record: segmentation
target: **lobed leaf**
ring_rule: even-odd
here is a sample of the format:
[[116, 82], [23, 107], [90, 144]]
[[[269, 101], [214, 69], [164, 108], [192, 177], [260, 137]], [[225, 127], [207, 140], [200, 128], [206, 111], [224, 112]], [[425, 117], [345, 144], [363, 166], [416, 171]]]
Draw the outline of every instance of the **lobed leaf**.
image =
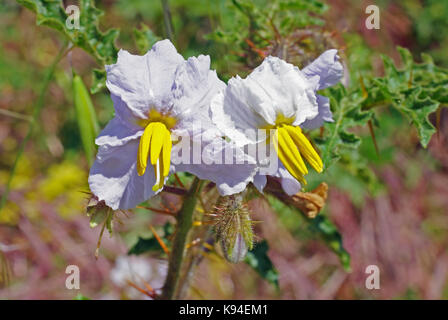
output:
[[[67, 25], [67, 19], [71, 19], [66, 12], [62, 0], [17, 0], [18, 3], [36, 13], [36, 21], [37, 25], [44, 25], [59, 31], [75, 46], [84, 50], [95, 58], [100, 65], [113, 64], [116, 60], [118, 50], [114, 44], [119, 34], [119, 30], [115, 29], [109, 29], [105, 32], [100, 31], [99, 26], [99, 20], [104, 12], [96, 8], [94, 0], [80, 0], [80, 4], [79, 29]], [[105, 73], [94, 69], [93, 74], [94, 81], [91, 93], [95, 93], [105, 88]]]
[[422, 56], [423, 62], [419, 63], [414, 62], [412, 55], [407, 49], [398, 47], [398, 50], [401, 56], [403, 67], [399, 68], [394, 64], [391, 58], [383, 56], [383, 61], [385, 73], [384, 77], [372, 79], [372, 83], [377, 87], [376, 91], [389, 102], [392, 106], [403, 114], [416, 128], [420, 138], [421, 146], [426, 147], [436, 130], [429, 119], [429, 115], [434, 112], [443, 104], [448, 103], [448, 70], [435, 66], [431, 58], [425, 55]]

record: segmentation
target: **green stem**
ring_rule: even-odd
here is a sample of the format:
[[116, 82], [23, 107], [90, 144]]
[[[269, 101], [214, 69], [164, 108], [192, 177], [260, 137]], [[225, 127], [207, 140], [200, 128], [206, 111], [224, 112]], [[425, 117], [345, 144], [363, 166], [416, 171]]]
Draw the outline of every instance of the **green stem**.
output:
[[176, 230], [169, 258], [168, 272], [162, 292], [161, 299], [173, 300], [179, 287], [179, 281], [185, 250], [185, 246], [189, 232], [193, 224], [193, 216], [197, 201], [197, 197], [202, 187], [202, 182], [197, 178], [195, 178], [184, 200], [181, 210], [178, 212]]
[[171, 13], [169, 6], [168, 0], [161, 0], [162, 4], [164, 18], [164, 22], [166, 30], [167, 36], [170, 40], [170, 41], [174, 43], [173, 34], [173, 26], [172, 22]]
[[36, 123], [37, 122], [42, 108], [44, 104], [45, 97], [50, 83], [57, 65], [60, 61], [66, 54], [69, 51], [66, 51], [66, 44], [64, 44], [60, 51], [53, 62], [48, 69], [45, 77], [43, 83], [38, 99], [35, 104], [33, 113], [27, 133], [19, 148], [18, 153], [14, 162], [4, 191], [0, 203], [0, 211], [4, 206], [8, 198], [11, 186], [11, 183], [15, 174], [17, 166], [22, 155], [26, 144], [29, 139], [30, 138]]

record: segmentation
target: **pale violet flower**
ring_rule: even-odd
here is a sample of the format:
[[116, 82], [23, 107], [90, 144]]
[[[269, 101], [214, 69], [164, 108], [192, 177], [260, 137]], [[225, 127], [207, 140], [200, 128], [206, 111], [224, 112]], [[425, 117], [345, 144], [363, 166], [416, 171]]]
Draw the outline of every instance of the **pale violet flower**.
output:
[[[329, 99], [316, 93], [319, 90], [335, 84], [340, 80], [343, 74], [343, 69], [336, 50], [328, 50], [303, 70], [276, 57], [269, 56], [248, 76], [244, 79], [237, 76], [229, 80], [227, 88], [214, 97], [212, 104], [212, 118], [217, 127], [230, 139], [241, 148], [251, 145], [271, 145], [280, 162], [276, 171], [268, 174], [281, 178], [282, 186], [285, 192], [291, 195], [297, 193], [301, 188], [301, 182], [306, 183], [304, 177], [308, 172], [304, 159], [317, 171], [321, 172], [323, 168], [322, 161], [310, 142], [302, 132], [301, 128], [312, 129], [320, 126], [326, 121], [333, 121], [330, 109]], [[258, 154], [256, 158], [259, 168], [253, 182], [261, 192], [266, 184], [266, 174], [260, 169], [267, 159], [267, 155], [263, 158]], [[260, 130], [268, 134], [259, 134]]]
[[[179, 54], [169, 40], [158, 41], [144, 56], [133, 55], [123, 50], [119, 50], [117, 63], [106, 66], [107, 76], [107, 86], [114, 104], [115, 116], [107, 125], [97, 138], [96, 143], [99, 147], [96, 160], [90, 171], [89, 180], [90, 189], [96, 196], [114, 210], [132, 208], [160, 191], [170, 173], [177, 171], [186, 171], [196, 175], [200, 178], [215, 182], [221, 194], [226, 195], [243, 191], [246, 185], [253, 179], [255, 164], [227, 165], [214, 164], [213, 160], [220, 160], [222, 150], [231, 149], [235, 161], [250, 160], [245, 154], [222, 139], [221, 134], [212, 123], [210, 116], [210, 102], [214, 95], [225, 89], [225, 85], [210, 68], [210, 60], [208, 56], [191, 57], [186, 60]], [[195, 157], [190, 152], [195, 150], [178, 150], [187, 142], [198, 146], [203, 159], [199, 162], [189, 161]], [[214, 147], [203, 151], [208, 144]]]

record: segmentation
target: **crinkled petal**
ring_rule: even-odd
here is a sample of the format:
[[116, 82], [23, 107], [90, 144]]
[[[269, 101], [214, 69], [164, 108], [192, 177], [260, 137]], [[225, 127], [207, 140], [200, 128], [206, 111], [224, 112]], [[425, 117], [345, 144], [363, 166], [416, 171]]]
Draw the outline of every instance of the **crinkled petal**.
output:
[[142, 135], [143, 129], [137, 126], [131, 126], [130, 124], [123, 121], [117, 116], [111, 120], [101, 132], [96, 139], [95, 142], [98, 146], [107, 145], [112, 147], [115, 146], [121, 146], [125, 144], [130, 141], [138, 139]]
[[[163, 40], [158, 42], [144, 56], [133, 55], [123, 49], [119, 51], [116, 64], [106, 66], [107, 76], [106, 84], [111, 93], [121, 98], [123, 103], [114, 104], [117, 114], [125, 114], [129, 115], [129, 111], [119, 109], [123, 108], [128, 108], [133, 116], [143, 119], [147, 118], [149, 108], [154, 107], [160, 111], [170, 106], [171, 96], [171, 87], [173, 83], [175, 70], [184, 60], [182, 56], [178, 54], [175, 48], [169, 40]], [[123, 120], [132, 120], [127, 118]]]
[[154, 170], [147, 170], [143, 176], [138, 176], [136, 168], [136, 159], [139, 141], [135, 140], [119, 146], [111, 147], [106, 145], [100, 146], [96, 160], [91, 169], [88, 182], [91, 190], [100, 200], [104, 200], [106, 204], [114, 210], [121, 209], [130, 209], [154, 195], [152, 188], [155, 183]]
[[215, 71], [210, 69], [210, 56], [201, 55], [198, 57], [190, 57], [183, 63], [179, 65], [175, 73], [174, 82], [172, 89], [173, 93], [173, 101], [172, 114], [181, 121], [194, 119], [204, 121], [204, 125], [210, 125], [210, 103], [214, 95], [223, 90], [226, 86], [224, 82], [219, 79]]
[[220, 130], [239, 145], [260, 142], [255, 130], [265, 128], [274, 125], [279, 116], [292, 119], [294, 125], [299, 125], [307, 119], [311, 119], [317, 115], [318, 107], [313, 86], [298, 68], [276, 57], [267, 57], [245, 80], [238, 77], [232, 78], [223, 94], [217, 96], [213, 99], [211, 107], [214, 121]]
[[343, 66], [339, 61], [339, 57], [336, 49], [332, 49], [324, 52], [319, 57], [301, 71], [306, 75], [306, 77], [312, 81], [317, 81], [317, 90], [325, 89], [330, 86], [334, 85], [340, 81], [343, 75]]
[[295, 194], [301, 190], [301, 184], [285, 169], [283, 165], [280, 165], [278, 170], [278, 174], [276, 176], [280, 178], [282, 187], [285, 193], [291, 196]]
[[328, 98], [320, 95], [317, 95], [318, 108], [319, 112], [318, 114], [315, 118], [305, 121], [301, 126], [302, 128], [309, 129], [313, 129], [321, 127], [324, 123], [325, 122], [333, 122], [333, 116], [330, 107], [330, 102]]
[[307, 79], [297, 67], [279, 58], [268, 56], [260, 66], [255, 69], [247, 78], [246, 83], [250, 97], [255, 96], [256, 103], [251, 104], [253, 110], [264, 117], [270, 124], [274, 124], [278, 115], [282, 115], [286, 118], [294, 118], [294, 125], [300, 124], [307, 119], [314, 117], [317, 113], [317, 106], [313, 89]]
[[[181, 171], [188, 172], [197, 176], [198, 178], [211, 181], [215, 183], [221, 195], [229, 195], [241, 192], [245, 189], [248, 183], [252, 182], [255, 174], [256, 165], [254, 161], [250, 158], [240, 149], [220, 138], [218, 138], [210, 142], [204, 143], [191, 139], [190, 150], [182, 149], [182, 153], [175, 145], [173, 148], [172, 158], [174, 163], [175, 171]], [[193, 163], [193, 153], [196, 147], [201, 153], [200, 163]], [[181, 160], [181, 154], [186, 151], [188, 155], [187, 161]]]
[[263, 126], [265, 122], [262, 118], [256, 115], [254, 116], [250, 114], [249, 110], [242, 107], [231, 93], [220, 92], [212, 99], [211, 104], [212, 118], [213, 122], [222, 133], [238, 145], [241, 146], [248, 144], [256, 143], [257, 137], [249, 131], [243, 129], [246, 128], [252, 131], [259, 126]]

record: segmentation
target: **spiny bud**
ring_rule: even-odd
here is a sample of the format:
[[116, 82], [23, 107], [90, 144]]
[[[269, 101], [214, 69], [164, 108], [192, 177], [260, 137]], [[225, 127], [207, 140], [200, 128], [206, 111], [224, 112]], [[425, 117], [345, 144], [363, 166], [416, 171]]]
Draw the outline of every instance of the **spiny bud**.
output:
[[97, 244], [97, 247], [95, 253], [95, 257], [98, 258], [100, 246], [105, 227], [107, 228], [110, 235], [112, 235], [113, 229], [113, 221], [114, 213], [112, 209], [106, 205], [104, 201], [99, 201], [95, 195], [91, 194], [88, 200], [87, 209], [86, 207], [87, 214], [90, 218], [90, 227], [93, 228], [101, 224], [103, 224], [99, 237]]
[[98, 201], [97, 197], [93, 195], [92, 194], [89, 200], [88, 199], [87, 209], [86, 207], [87, 214], [90, 218], [90, 227], [93, 228], [104, 222], [107, 218], [108, 219], [112, 212], [112, 209], [107, 206], [104, 201]]
[[215, 219], [215, 230], [225, 258], [230, 262], [237, 263], [243, 260], [249, 250], [251, 250], [253, 246], [253, 237], [252, 222], [250, 217], [250, 213], [247, 205], [243, 203], [243, 196], [239, 194], [237, 195], [227, 196], [219, 198], [215, 207], [214, 213]]

